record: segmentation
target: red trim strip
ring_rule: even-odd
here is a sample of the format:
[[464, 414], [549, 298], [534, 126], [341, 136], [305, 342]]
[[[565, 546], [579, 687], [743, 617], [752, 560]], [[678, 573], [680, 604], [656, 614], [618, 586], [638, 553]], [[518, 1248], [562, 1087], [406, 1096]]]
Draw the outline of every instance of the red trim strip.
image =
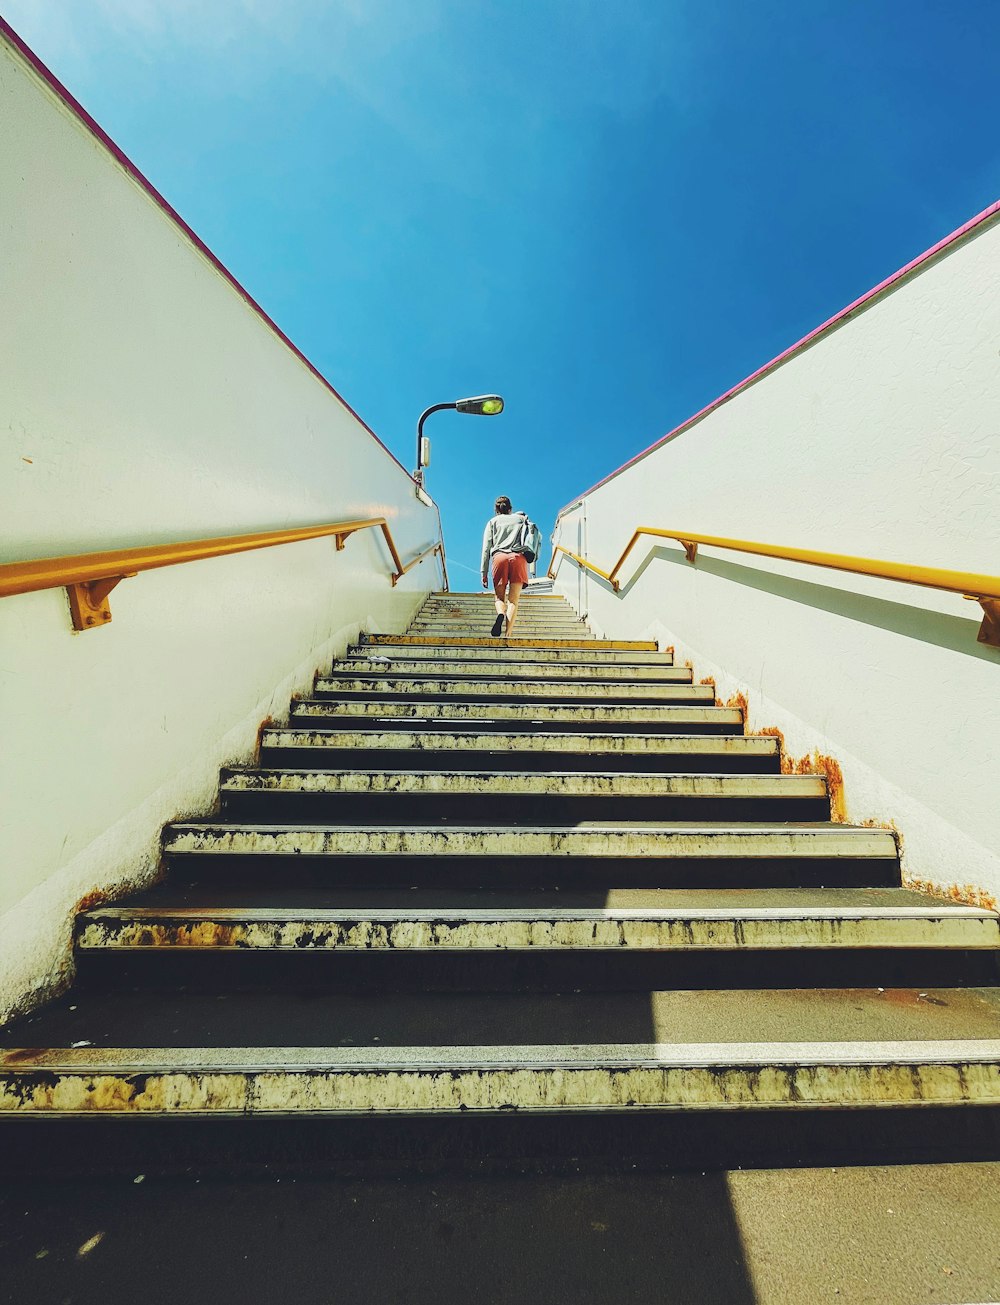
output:
[[292, 351], [348, 412], [355, 418], [412, 482], [412, 476], [372, 429], [344, 399], [333, 386], [278, 326], [161, 194], [40, 59], [34, 53], [0, 14], [0, 32], [77, 117], [104, 146], [125, 170], [184, 233], [193, 244], [215, 267], [288, 349]]
[[760, 368], [584, 492], [578, 495], [557, 514], [557, 522], [571, 508], [578, 506], [579, 502], [665, 444], [683, 433], [710, 413], [811, 344], [879, 296], [953, 245], [972, 233], [975, 229], [1000, 214], [1000, 199], [984, 210], [833, 316]]

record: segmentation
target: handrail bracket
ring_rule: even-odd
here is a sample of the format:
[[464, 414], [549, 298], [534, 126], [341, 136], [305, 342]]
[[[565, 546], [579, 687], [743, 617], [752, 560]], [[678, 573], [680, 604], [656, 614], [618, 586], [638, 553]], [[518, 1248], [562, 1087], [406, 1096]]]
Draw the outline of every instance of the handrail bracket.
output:
[[338, 531], [334, 533], [336, 551], [343, 551], [347, 539], [354, 533], [363, 528], [360, 524], [344, 530]]
[[135, 571], [89, 581], [74, 583], [66, 586], [70, 607], [73, 628], [77, 631], [85, 631], [110, 622], [113, 618], [107, 600], [110, 593], [123, 579], [135, 577]]
[[979, 603], [983, 611], [984, 615], [976, 641], [986, 645], [1000, 648], [1000, 599], [989, 597], [972, 595], [965, 596]]
[[698, 546], [697, 542], [693, 542], [681, 540], [682, 545], [688, 562], [692, 564], [696, 562], [698, 550]]

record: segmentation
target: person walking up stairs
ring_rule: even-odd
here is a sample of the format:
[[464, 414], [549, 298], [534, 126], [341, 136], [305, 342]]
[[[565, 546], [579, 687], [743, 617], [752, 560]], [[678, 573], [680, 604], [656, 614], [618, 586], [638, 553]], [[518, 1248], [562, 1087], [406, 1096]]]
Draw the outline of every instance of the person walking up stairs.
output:
[[499, 496], [495, 503], [495, 514], [487, 524], [484, 532], [481, 567], [483, 588], [488, 590], [491, 581], [494, 590], [496, 615], [490, 633], [495, 638], [504, 633], [511, 637], [517, 619], [519, 599], [523, 588], [529, 582], [528, 563], [534, 562], [539, 544], [538, 530], [523, 511], [514, 512], [508, 496]]

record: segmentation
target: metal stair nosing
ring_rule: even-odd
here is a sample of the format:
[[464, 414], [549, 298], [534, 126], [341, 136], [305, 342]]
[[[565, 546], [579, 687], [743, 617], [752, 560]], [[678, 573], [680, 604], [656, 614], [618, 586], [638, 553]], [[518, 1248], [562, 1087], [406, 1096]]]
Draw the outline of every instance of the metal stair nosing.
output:
[[473, 645], [460, 647], [440, 644], [396, 645], [386, 642], [376, 645], [369, 643], [350, 644], [347, 651], [348, 657], [384, 657], [390, 662], [401, 655], [408, 660], [447, 660], [462, 664], [473, 664], [479, 661], [497, 661], [528, 665], [541, 664], [575, 665], [601, 663], [626, 667], [669, 667], [674, 664], [671, 652], [652, 650], [629, 651], [603, 648], [595, 641], [576, 648], [567, 647], [564, 641], [555, 641], [554, 647], [532, 648], [514, 647], [501, 640], [486, 640], [486, 646]]
[[917, 1043], [627, 1045], [414, 1047], [312, 1048], [119, 1049], [13, 1050], [0, 1054], [0, 1114], [71, 1114], [99, 1109], [118, 1114], [236, 1114], [437, 1111], [682, 1109], [686, 1111], [752, 1109], [1000, 1104], [1000, 1040], [969, 1040]]

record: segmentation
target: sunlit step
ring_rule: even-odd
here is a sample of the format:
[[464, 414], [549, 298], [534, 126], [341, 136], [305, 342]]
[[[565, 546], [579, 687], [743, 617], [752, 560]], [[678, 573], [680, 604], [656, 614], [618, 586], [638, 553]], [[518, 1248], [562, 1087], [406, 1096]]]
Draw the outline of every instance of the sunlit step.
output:
[[698, 734], [582, 733], [550, 731], [519, 731], [514, 725], [503, 734], [478, 732], [474, 725], [461, 729], [425, 731], [401, 721], [391, 728], [310, 730], [268, 728], [261, 735], [261, 763], [268, 765], [317, 767], [326, 764], [324, 759], [341, 751], [353, 753], [370, 749], [377, 755], [391, 752], [393, 764], [435, 769], [446, 763], [448, 754], [459, 753], [463, 766], [470, 757], [495, 770], [521, 768], [529, 762], [540, 767], [559, 766], [563, 771], [601, 770], [613, 765], [617, 771], [655, 767], [660, 771], [776, 772], [780, 763], [780, 742], [773, 736], [758, 736]]
[[749, 951], [777, 949], [1000, 949], [1000, 928], [995, 912], [929, 901], [926, 906], [823, 905], [821, 900], [795, 906], [770, 906], [766, 890], [758, 890], [762, 902], [753, 906], [711, 906], [709, 893], [699, 906], [566, 909], [548, 907], [419, 909], [403, 904], [394, 909], [340, 909], [201, 905], [114, 906], [92, 909], [79, 918], [76, 946], [79, 951], [169, 948], [220, 951], [487, 951], [507, 950], [646, 951]]
[[208, 820], [204, 822], [176, 822], [165, 827], [164, 851], [174, 859], [193, 854], [216, 856], [289, 856], [302, 857], [399, 856], [444, 858], [493, 857], [587, 857], [614, 858], [690, 857], [703, 858], [859, 857], [897, 861], [896, 837], [888, 830], [833, 824], [773, 824], [710, 826], [624, 822], [620, 825], [580, 825], [562, 828], [405, 828], [366, 826], [283, 825]]
[[467, 678], [450, 678], [419, 675], [410, 677], [390, 673], [368, 676], [338, 672], [315, 679], [316, 696], [365, 693], [383, 697], [389, 694], [451, 695], [466, 700], [478, 697], [487, 701], [506, 696], [519, 699], [557, 699], [564, 701], [622, 700], [715, 703], [715, 688], [711, 685], [694, 685], [689, 683], [639, 684], [617, 681], [610, 685], [594, 682], [559, 682], [509, 677], [500, 673], [493, 679], [471, 681]]
[[675, 732], [687, 732], [696, 727], [733, 733], [742, 729], [743, 719], [740, 709], [706, 705], [630, 704], [599, 704], [585, 701], [562, 704], [541, 701], [528, 703], [495, 701], [477, 702], [448, 697], [436, 702], [387, 698], [383, 700], [300, 700], [293, 703], [290, 720], [298, 725], [327, 720], [334, 724], [351, 717], [384, 720], [407, 718], [423, 720], [496, 722], [500, 723], [535, 722], [541, 725], [585, 727], [588, 723], [622, 727], [647, 726]]
[[635, 682], [692, 683], [692, 669], [668, 665], [654, 666], [591, 662], [525, 662], [493, 660], [441, 660], [392, 657], [393, 658], [356, 656], [334, 663], [334, 673], [387, 676], [490, 679], [501, 676], [505, 681], [540, 680], [572, 681], [582, 683]]
[[606, 640], [579, 638], [531, 640], [522, 638], [516, 634], [509, 640], [504, 638], [448, 636], [369, 634], [366, 640], [366, 646], [436, 646], [457, 648], [472, 647], [506, 647], [512, 650], [523, 648], [536, 648], [550, 650], [573, 649], [633, 652], [657, 652], [657, 644], [653, 641], [637, 640]]
[[595, 640], [581, 642], [578, 648], [567, 647], [564, 641], [549, 641], [551, 647], [533, 648], [513, 645], [504, 639], [487, 640], [459, 646], [441, 645], [434, 642], [396, 646], [384, 641], [377, 645], [362, 643], [349, 645], [347, 652], [349, 657], [385, 657], [393, 661], [400, 656], [411, 660], [444, 661], [463, 665], [484, 661], [498, 661], [504, 665], [556, 665], [568, 667], [593, 664], [628, 667], [669, 667], [673, 665], [673, 653], [653, 650], [625, 651], [607, 648]]
[[223, 769], [220, 786], [221, 812], [228, 819], [371, 820], [378, 824], [421, 823], [499, 824], [572, 823], [578, 819], [638, 819], [826, 820], [831, 816], [826, 778], [818, 775], [702, 774], [666, 775], [654, 772], [571, 772], [457, 769], [381, 769], [357, 764], [339, 769]]

